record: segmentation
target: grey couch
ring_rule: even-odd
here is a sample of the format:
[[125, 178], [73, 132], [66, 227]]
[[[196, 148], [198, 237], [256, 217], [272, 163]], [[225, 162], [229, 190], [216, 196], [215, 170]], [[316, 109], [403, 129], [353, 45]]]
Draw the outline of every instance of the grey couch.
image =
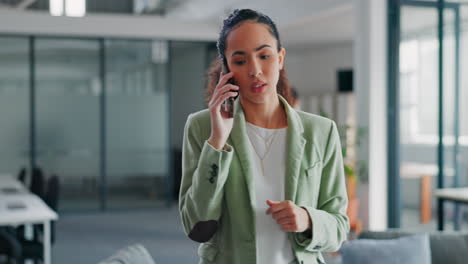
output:
[[143, 245], [139, 244], [135, 244], [127, 247], [116, 252], [115, 254], [100, 262], [97, 264], [155, 264], [154, 260], [150, 254]]
[[[432, 264], [464, 264], [468, 263], [468, 232], [430, 232], [430, 241]], [[359, 239], [390, 239], [417, 234], [403, 231], [391, 230], [392, 231], [379, 232], [365, 231], [359, 235]]]

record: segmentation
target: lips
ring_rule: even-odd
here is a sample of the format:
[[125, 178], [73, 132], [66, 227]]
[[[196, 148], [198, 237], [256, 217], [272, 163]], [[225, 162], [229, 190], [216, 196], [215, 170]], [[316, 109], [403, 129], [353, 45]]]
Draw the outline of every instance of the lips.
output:
[[265, 88], [267, 84], [259, 81], [258, 82], [254, 82], [251, 87], [252, 92], [257, 93], [258, 93], [262, 92]]

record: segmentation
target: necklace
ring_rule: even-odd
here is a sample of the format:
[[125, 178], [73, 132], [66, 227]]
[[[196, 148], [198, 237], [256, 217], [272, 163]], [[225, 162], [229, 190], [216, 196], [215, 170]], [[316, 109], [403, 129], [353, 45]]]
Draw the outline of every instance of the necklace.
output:
[[263, 175], [265, 175], [264, 160], [268, 154], [274, 141], [274, 139], [279, 130], [280, 129], [275, 129], [275, 131], [270, 135], [266, 137], [263, 136], [256, 132], [256, 127], [250, 124], [249, 124], [251, 129], [247, 130], [252, 132], [255, 134], [264, 141], [265, 149], [263, 156], [260, 155], [259, 152], [253, 143], [254, 141], [249, 137], [252, 147], [254, 150], [257, 156], [260, 160]]

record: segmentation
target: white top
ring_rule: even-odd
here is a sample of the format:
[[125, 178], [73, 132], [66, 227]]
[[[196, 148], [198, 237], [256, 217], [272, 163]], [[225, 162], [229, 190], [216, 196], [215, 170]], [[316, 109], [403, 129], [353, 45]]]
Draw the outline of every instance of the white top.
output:
[[288, 263], [294, 260], [294, 256], [287, 232], [283, 231], [271, 215], [267, 215], [266, 212], [269, 207], [265, 200], [280, 201], [284, 201], [285, 197], [286, 154], [286, 144], [287, 128], [275, 129], [270, 129], [262, 128], [246, 122], [247, 132], [250, 142], [250, 149], [255, 161], [253, 164], [254, 176], [254, 182], [256, 198], [255, 205], [256, 255], [257, 263], [262, 264], [280, 264]]

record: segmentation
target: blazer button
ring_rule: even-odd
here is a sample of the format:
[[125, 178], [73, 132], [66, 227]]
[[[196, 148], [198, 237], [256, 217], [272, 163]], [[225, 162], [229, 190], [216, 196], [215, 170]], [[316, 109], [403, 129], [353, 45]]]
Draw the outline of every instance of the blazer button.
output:
[[316, 246], [312, 249], [317, 250], [318, 250], [322, 248], [323, 247], [316, 245], [318, 246]]
[[218, 170], [218, 166], [216, 164], [212, 164], [211, 168], [214, 170]]
[[214, 181], [214, 177], [210, 177], [209, 180], [209, 182], [213, 184], [215, 180]]
[[217, 172], [213, 170], [211, 172], [211, 176], [214, 177], [218, 176], [217, 175]]

